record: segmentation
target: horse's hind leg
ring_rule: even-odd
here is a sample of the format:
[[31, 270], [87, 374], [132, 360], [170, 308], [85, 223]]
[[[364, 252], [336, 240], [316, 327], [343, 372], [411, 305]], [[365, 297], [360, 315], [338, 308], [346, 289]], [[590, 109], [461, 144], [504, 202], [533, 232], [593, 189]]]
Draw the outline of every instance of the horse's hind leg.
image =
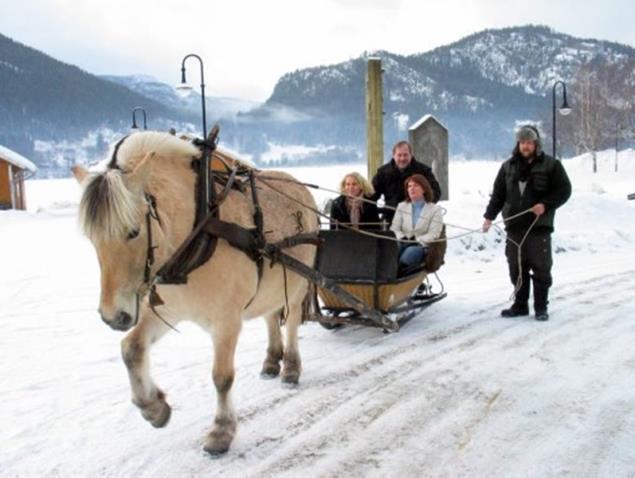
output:
[[288, 315], [286, 321], [286, 336], [287, 334], [286, 346], [284, 350], [283, 362], [282, 381], [289, 384], [298, 384], [301, 371], [301, 361], [298, 344], [298, 328], [302, 319], [302, 300], [297, 300], [289, 304]]
[[140, 410], [143, 417], [155, 427], [162, 427], [166, 425], [171, 415], [171, 408], [166, 402], [164, 392], [157, 387], [152, 380], [149, 373], [150, 364], [149, 357], [149, 350], [152, 344], [168, 331], [167, 326], [150, 316], [146, 316], [140, 322], [123, 340], [121, 344], [122, 356], [128, 372], [132, 393], [132, 401]]
[[217, 409], [212, 430], [208, 435], [204, 448], [209, 454], [216, 455], [224, 453], [228, 450], [235, 434], [237, 422], [231, 402], [230, 393], [234, 378], [234, 358], [236, 346], [242, 322], [240, 317], [237, 313], [235, 318], [225, 320], [215, 325], [213, 332], [214, 352], [213, 379], [217, 394]]
[[283, 344], [280, 326], [280, 318], [281, 310], [267, 316], [265, 318], [267, 324], [268, 336], [268, 342], [267, 355], [263, 363], [261, 374], [262, 377], [267, 378], [273, 378], [279, 375], [281, 367], [280, 362], [283, 358]]

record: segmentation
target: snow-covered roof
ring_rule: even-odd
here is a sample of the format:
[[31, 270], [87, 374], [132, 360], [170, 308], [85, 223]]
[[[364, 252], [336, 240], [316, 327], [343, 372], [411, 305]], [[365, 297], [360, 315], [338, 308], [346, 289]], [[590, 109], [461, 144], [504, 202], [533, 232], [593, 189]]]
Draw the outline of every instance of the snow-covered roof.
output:
[[434, 116], [430, 114], [426, 114], [426, 115], [422, 117], [422, 118], [409, 128], [409, 130], [415, 130], [424, 123], [430, 119], [432, 119], [438, 124], [445, 129], [448, 130], [448, 128], [435, 117]]
[[33, 172], [37, 171], [37, 167], [29, 160], [16, 152], [9, 149], [1, 145], [0, 146], [0, 159], [3, 159], [16, 166], [22, 169], [25, 169]]

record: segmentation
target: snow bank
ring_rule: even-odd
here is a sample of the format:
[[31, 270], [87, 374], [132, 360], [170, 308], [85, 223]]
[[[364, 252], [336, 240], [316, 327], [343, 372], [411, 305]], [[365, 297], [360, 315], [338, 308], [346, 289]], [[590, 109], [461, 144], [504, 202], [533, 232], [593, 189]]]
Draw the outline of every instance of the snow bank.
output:
[[[447, 263], [439, 272], [450, 295], [407, 324], [397, 335], [385, 335], [374, 329], [350, 326], [334, 332], [309, 323], [299, 330], [304, 370], [299, 389], [286, 389], [277, 381], [263, 381], [258, 375], [267, 344], [263, 321], [246, 322], [238, 346], [233, 394], [240, 426], [229, 454], [215, 461], [202, 452], [203, 438], [211, 425], [215, 403], [210, 375], [212, 354], [210, 338], [192, 325], [180, 325], [181, 334], [169, 334], [152, 351], [152, 375], [165, 390], [174, 412], [166, 429], [154, 430], [131, 403], [128, 381], [119, 350], [120, 335], [107, 328], [98, 318], [99, 270], [93, 248], [77, 229], [75, 211], [80, 192], [74, 180], [27, 181], [30, 212], [0, 212], [0, 348], [3, 357], [0, 369], [0, 476], [9, 476], [469, 476], [633, 476], [635, 472], [635, 335], [633, 290], [635, 286], [635, 202], [624, 199], [632, 186], [634, 153], [624, 153], [619, 175], [610, 172], [611, 152], [599, 154], [600, 172], [592, 175], [587, 156], [564, 161], [574, 186], [573, 196], [557, 215], [556, 248], [550, 322], [540, 324], [530, 319], [504, 320], [498, 314], [511, 291], [502, 250], [502, 235], [492, 232], [451, 241]], [[454, 161], [450, 168], [451, 200], [444, 203], [448, 222], [470, 228], [478, 228], [499, 163], [480, 161]], [[365, 165], [290, 169], [297, 178], [336, 189], [341, 177], [352, 169], [365, 172]], [[318, 200], [325, 200], [328, 194], [319, 191]], [[449, 227], [450, 236], [463, 230]]]

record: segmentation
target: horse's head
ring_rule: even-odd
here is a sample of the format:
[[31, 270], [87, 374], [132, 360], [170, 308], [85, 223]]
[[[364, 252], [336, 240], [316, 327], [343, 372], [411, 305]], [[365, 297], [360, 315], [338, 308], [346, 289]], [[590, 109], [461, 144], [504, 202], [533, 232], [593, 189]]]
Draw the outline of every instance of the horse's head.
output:
[[148, 251], [148, 223], [155, 240], [162, 233], [151, 221], [145, 222], [149, 206], [144, 191], [146, 182], [152, 166], [151, 158], [152, 154], [147, 154], [131, 171], [109, 168], [104, 172], [95, 174], [90, 173], [80, 166], [73, 167], [73, 173], [84, 189], [79, 210], [79, 215], [81, 227], [96, 249], [101, 271], [101, 294], [99, 310], [103, 321], [115, 330], [127, 330], [137, 323], [140, 291], [144, 283], [144, 274]]
[[[140, 132], [126, 140], [132, 144], [119, 150], [119, 160], [114, 156], [106, 172], [90, 173], [80, 166], [73, 167], [73, 174], [84, 189], [79, 208], [79, 219], [82, 230], [95, 246], [101, 272], [101, 295], [99, 305], [99, 312], [103, 321], [115, 330], [127, 330], [136, 325], [139, 315], [139, 303], [147, 291], [149, 278], [158, 269], [147, 265], [150, 254], [156, 254], [157, 264], [164, 262], [173, 248], [166, 245], [170, 243], [166, 236], [165, 224], [160, 224], [152, 205], [148, 192], [153, 189], [161, 193], [160, 189], [169, 189], [169, 185], [150, 184], [159, 155], [173, 153], [163, 142], [159, 142], [158, 147], [150, 151], [146, 140], [141, 148], [138, 143], [143, 139]], [[178, 143], [171, 146], [186, 148], [176, 152], [183, 156], [191, 156], [198, 151], [184, 141], [174, 138]], [[174, 208], [163, 201], [162, 212]]]

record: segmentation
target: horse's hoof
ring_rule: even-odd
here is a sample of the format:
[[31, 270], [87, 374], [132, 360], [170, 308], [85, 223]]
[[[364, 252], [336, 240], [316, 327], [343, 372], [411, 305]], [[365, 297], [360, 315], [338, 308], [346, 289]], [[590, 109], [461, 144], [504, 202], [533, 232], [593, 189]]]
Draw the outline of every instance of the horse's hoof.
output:
[[275, 360], [270, 360], [268, 359], [263, 362], [261, 373], [261, 377], [267, 379], [275, 378], [280, 374], [281, 368], [279, 361]]
[[275, 373], [274, 373], [262, 371], [260, 374], [261, 379], [267, 380], [271, 380], [277, 378], [279, 374]]
[[283, 362], [282, 379], [282, 383], [292, 386], [297, 386], [299, 382], [300, 375], [302, 370], [301, 363], [299, 356], [295, 355], [289, 355], [284, 358]]
[[161, 428], [167, 425], [171, 416], [171, 408], [165, 400], [157, 400], [151, 405], [140, 408], [143, 417], [155, 428]]
[[205, 444], [204, 449], [210, 456], [215, 457], [222, 455], [228, 451], [235, 435], [236, 427], [236, 423], [229, 421], [221, 424], [217, 419], [214, 429], [209, 434]]
[[229, 445], [225, 446], [219, 446], [207, 445], [204, 447], [204, 451], [208, 453], [208, 455], [212, 458], [219, 458], [225, 454], [229, 449]]
[[165, 427], [168, 423], [170, 419], [171, 415], [171, 407], [167, 402], [163, 401], [162, 404], [162, 408], [160, 413], [156, 419], [150, 422], [154, 428], [160, 428]]
[[270, 363], [264, 362], [261, 372], [261, 377], [265, 379], [272, 379], [277, 377], [280, 373], [281, 368], [278, 363]]
[[291, 373], [289, 374], [283, 374], [282, 378], [281, 380], [284, 385], [289, 388], [294, 388], [298, 386], [299, 384], [299, 374], [297, 373]]

